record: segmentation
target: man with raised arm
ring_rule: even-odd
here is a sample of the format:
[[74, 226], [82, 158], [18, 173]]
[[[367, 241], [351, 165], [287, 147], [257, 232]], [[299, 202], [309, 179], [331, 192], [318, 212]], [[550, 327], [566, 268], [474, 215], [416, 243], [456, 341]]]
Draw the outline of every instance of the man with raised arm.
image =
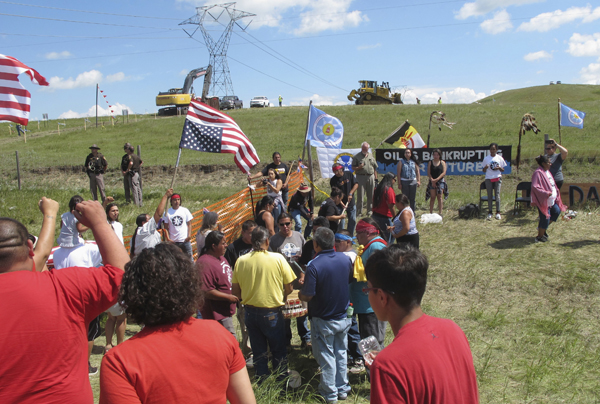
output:
[[[34, 270], [34, 249], [24, 225], [12, 218], [0, 218], [0, 323], [0, 399], [0, 403], [58, 403], [62, 404], [93, 403], [93, 396], [88, 377], [87, 344], [87, 327], [89, 322], [116, 302], [124, 267], [129, 260], [126, 250], [106, 220], [106, 214], [99, 202], [86, 201], [76, 205], [76, 218], [84, 225], [91, 229], [102, 255], [104, 267], [82, 269], [76, 267], [40, 272]], [[44, 216], [57, 216], [58, 204], [46, 199], [40, 206]]]

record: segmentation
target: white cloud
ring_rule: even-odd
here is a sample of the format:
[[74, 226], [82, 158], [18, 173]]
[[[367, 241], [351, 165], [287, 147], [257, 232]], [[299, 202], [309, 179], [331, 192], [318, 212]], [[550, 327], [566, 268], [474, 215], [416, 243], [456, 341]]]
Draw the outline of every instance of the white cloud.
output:
[[535, 74], [542, 74], [546, 72], [543, 70], [539, 70], [535, 72], [537, 73]]
[[46, 53], [45, 57], [50, 60], [61, 59], [65, 59], [71, 57], [72, 55], [71, 53], [67, 51], [62, 51], [64, 52], [52, 52]]
[[[360, 11], [348, 11], [352, 0], [294, 0], [276, 1], [254, 0], [237, 0], [235, 9], [255, 13], [255, 17], [246, 18], [240, 21], [242, 26], [252, 21], [249, 28], [254, 29], [264, 26], [275, 27], [283, 27], [283, 17], [300, 17], [300, 22], [298, 26], [286, 26], [286, 32], [292, 32], [296, 35], [300, 36], [308, 33], [312, 34], [327, 30], [339, 30], [349, 27], [354, 27], [369, 19]], [[176, 0], [180, 3], [189, 3], [195, 6], [203, 6], [216, 4], [211, 0]], [[296, 21], [293, 19], [285, 18], [289, 21]], [[223, 21], [228, 14], [224, 13]], [[291, 25], [287, 21], [285, 25]]]
[[477, 93], [474, 89], [458, 87], [451, 90], [444, 90], [440, 89], [432, 91], [432, 89], [412, 89], [408, 90], [404, 93], [403, 100], [406, 104], [416, 104], [416, 97], [420, 98], [422, 104], [437, 104], [439, 97], [441, 97], [444, 104], [462, 104], [471, 103], [486, 97], [486, 94], [482, 92]]
[[[116, 117], [122, 115], [122, 111], [128, 110], [130, 114], [133, 114], [133, 110], [125, 105], [117, 103], [109, 108], [103, 108], [102, 106], [98, 106], [98, 116], [107, 116], [111, 115], [110, 109], [112, 109], [112, 115]], [[61, 114], [57, 119], [67, 119], [89, 117], [95, 117], [96, 113], [96, 105], [89, 107], [88, 112], [80, 113], [70, 110]]]
[[569, 47], [567, 52], [573, 56], [579, 57], [584, 56], [600, 56], [600, 33], [596, 33], [592, 35], [585, 35], [574, 33], [569, 40]]
[[458, 19], [466, 19], [470, 17], [484, 15], [497, 9], [504, 9], [510, 6], [517, 5], [521, 5], [545, 1], [543, 0], [477, 0], [470, 3], [465, 3], [458, 12], [455, 17]]
[[56, 76], [49, 78], [49, 87], [47, 87], [48, 91], [53, 91], [59, 89], [72, 89], [77, 88], [94, 86], [98, 83], [102, 81], [103, 76], [101, 72], [97, 70], [93, 70], [79, 74], [74, 80], [71, 76], [67, 79], [60, 77]]
[[512, 28], [513, 26], [510, 20], [510, 14], [506, 10], [502, 10], [495, 13], [492, 19], [484, 20], [480, 25], [483, 31], [489, 34], [495, 35], [506, 31]]
[[565, 24], [578, 20], [580, 20], [585, 23], [588, 23], [600, 18], [600, 6], [593, 10], [590, 4], [585, 7], [572, 7], [564, 11], [560, 10], [539, 14], [538, 16], [531, 18], [529, 22], [524, 22], [519, 26], [518, 31], [529, 31], [546, 32], [550, 30], [555, 29]]
[[308, 106], [310, 101], [312, 100], [313, 104], [317, 106], [320, 105], [348, 105], [349, 103], [346, 98], [342, 102], [338, 97], [332, 96], [324, 96], [317, 94], [313, 94], [312, 96], [306, 97], [298, 98], [290, 102], [290, 106]]
[[524, 60], [527, 61], [535, 61], [543, 59], [549, 60], [553, 58], [552, 54], [551, 54], [546, 51], [542, 50], [543, 51], [533, 52], [528, 54], [524, 56]]
[[182, 69], [179, 73], [180, 76], [185, 76], [183, 77], [188, 76], [186, 75], [190, 72], [188, 70], [184, 69]]
[[72, 89], [95, 86], [97, 83], [101, 83], [105, 79], [110, 83], [129, 79], [132, 77], [126, 76], [122, 71], [105, 77], [99, 70], [91, 70], [80, 74], [74, 79], [72, 77], [66, 78], [56, 76], [49, 78], [49, 87], [42, 87], [41, 91], [69, 90]]
[[597, 63], [591, 63], [586, 67], [582, 68], [580, 72], [580, 76], [584, 83], [585, 84], [589, 84], [600, 85], [600, 58]]
[[126, 79], [125, 75], [123, 72], [119, 72], [114, 74], [106, 76], [106, 79], [108, 83], [122, 81]]
[[357, 50], [361, 51], [362, 50], [366, 50], [373, 49], [381, 47], [381, 43], [376, 43], [378, 44], [366, 45], [362, 45], [357, 47]]

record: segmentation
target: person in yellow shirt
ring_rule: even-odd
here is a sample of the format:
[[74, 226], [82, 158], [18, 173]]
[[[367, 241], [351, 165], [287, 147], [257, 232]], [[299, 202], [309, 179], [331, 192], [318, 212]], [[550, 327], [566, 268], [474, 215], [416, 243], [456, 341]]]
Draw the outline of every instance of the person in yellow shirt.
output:
[[272, 368], [279, 373], [278, 379], [284, 380], [287, 370], [287, 355], [284, 318], [282, 309], [285, 304], [286, 298], [293, 290], [292, 282], [297, 278], [287, 261], [281, 254], [269, 252], [269, 231], [263, 227], [259, 226], [252, 231], [251, 243], [253, 247], [252, 252], [240, 257], [236, 262], [232, 279], [232, 291], [241, 301], [245, 308], [245, 321], [250, 340], [250, 344], [253, 352], [255, 372], [260, 382], [269, 375], [267, 349], [271, 350], [273, 361]]

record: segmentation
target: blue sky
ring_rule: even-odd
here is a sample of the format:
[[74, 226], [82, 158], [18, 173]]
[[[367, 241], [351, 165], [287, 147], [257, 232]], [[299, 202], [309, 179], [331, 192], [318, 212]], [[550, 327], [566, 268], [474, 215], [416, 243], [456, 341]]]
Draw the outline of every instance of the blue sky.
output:
[[[281, 93], [285, 105], [308, 105], [310, 99], [317, 105], [349, 105], [346, 95], [363, 79], [389, 82], [391, 87], [404, 93], [405, 102], [414, 103], [417, 96], [425, 103], [435, 103], [440, 95], [445, 103], [468, 103], [503, 90], [547, 84], [551, 81], [578, 84], [600, 84], [600, 6], [583, 1], [505, 0], [447, 1], [421, 0], [369, 1], [363, 0], [241, 0], [235, 8], [257, 15], [238, 21], [247, 31], [235, 26], [228, 52], [233, 90], [249, 107], [251, 97], [265, 95], [274, 103]], [[192, 25], [177, 25], [196, 14], [196, 7], [216, 3], [191, 0], [140, 0], [95, 2], [26, 0], [0, 1], [0, 53], [14, 57], [37, 70], [51, 82], [47, 89], [33, 85], [25, 74], [19, 77], [32, 94], [30, 121], [48, 113], [51, 119], [94, 115], [96, 82], [108, 97], [98, 103], [104, 112], [111, 103], [118, 115], [124, 107], [135, 113], [156, 112], [155, 98], [159, 91], [182, 86], [185, 73], [208, 64], [209, 54], [199, 30], [191, 39], [182, 29], [194, 30]], [[215, 24], [208, 27], [215, 38], [221, 34], [222, 26]]]

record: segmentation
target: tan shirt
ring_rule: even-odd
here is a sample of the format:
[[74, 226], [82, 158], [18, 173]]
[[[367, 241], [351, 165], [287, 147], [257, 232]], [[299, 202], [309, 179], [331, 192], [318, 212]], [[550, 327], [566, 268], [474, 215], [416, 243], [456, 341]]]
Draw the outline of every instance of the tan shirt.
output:
[[[369, 153], [365, 156], [361, 151], [353, 157], [352, 162], [352, 166], [356, 175], [373, 175], [377, 168], [377, 164], [375, 159], [371, 153]], [[362, 163], [360, 162], [364, 162], [364, 167], [361, 169], [355, 169]]]

